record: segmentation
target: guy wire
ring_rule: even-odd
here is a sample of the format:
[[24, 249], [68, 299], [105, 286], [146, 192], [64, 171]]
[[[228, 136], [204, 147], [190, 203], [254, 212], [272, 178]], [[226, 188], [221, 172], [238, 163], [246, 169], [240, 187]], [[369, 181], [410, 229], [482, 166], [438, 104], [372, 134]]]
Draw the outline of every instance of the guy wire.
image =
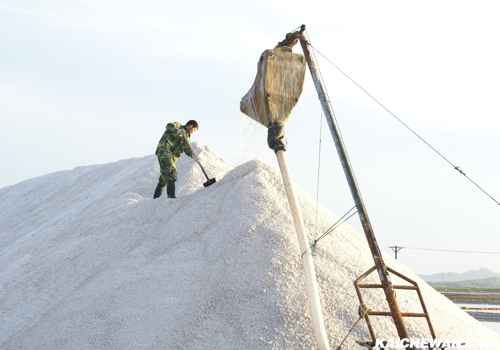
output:
[[455, 165], [419, 135], [406, 124], [392, 112], [362, 87], [336, 65], [314, 47], [310, 44], [314, 51], [316, 51], [339, 71], [373, 100], [378, 104], [411, 132], [447, 162], [456, 170], [463, 175], [473, 184], [485, 194], [489, 197], [500, 206], [500, 202], [499, 202], [470, 178], [464, 173], [460, 167]]
[[322, 125], [323, 111], [321, 108], [320, 117], [320, 123], [319, 142], [318, 161], [317, 182], [317, 186], [316, 207], [316, 215], [315, 232], [315, 236], [317, 236], [318, 211], [319, 201], [319, 196], [320, 176], [321, 156], [322, 136]]

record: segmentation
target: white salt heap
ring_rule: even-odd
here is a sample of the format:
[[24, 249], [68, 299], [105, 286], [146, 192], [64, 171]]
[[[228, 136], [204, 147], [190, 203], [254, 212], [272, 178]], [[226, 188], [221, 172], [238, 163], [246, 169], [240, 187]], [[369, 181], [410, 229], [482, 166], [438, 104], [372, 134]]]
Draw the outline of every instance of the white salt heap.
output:
[[[217, 183], [205, 189], [202, 185], [206, 180], [195, 162], [184, 156], [178, 161], [177, 199], [151, 199], [160, 173], [155, 155], [107, 164], [81, 167], [36, 178], [0, 190], [0, 349], [7, 349], [298, 349], [316, 349], [305, 292], [304, 279], [297, 240], [279, 171], [265, 162], [252, 161], [235, 168], [204, 144], [193, 143], [210, 177], [217, 177]], [[344, 225], [319, 243], [315, 262], [327, 333], [332, 349], [336, 348], [357, 319], [358, 300], [353, 285], [354, 280], [374, 265], [364, 236]], [[389, 255], [384, 255], [387, 265], [419, 282], [438, 338], [477, 338], [500, 339], [497, 335], [466, 314]], [[314, 233], [316, 203], [308, 194], [297, 188], [306, 226], [309, 232]], [[397, 291], [397, 299], [403, 312], [422, 312], [414, 292]], [[395, 328], [389, 317], [373, 317], [376, 335], [384, 338], [397, 337]], [[425, 320], [405, 318], [411, 337], [431, 338]], [[388, 310], [382, 291], [368, 290], [364, 294], [367, 306], [375, 310]], [[354, 340], [370, 341], [366, 325], [362, 321], [345, 343], [343, 349], [359, 349]], [[320, 206], [318, 220], [319, 232], [324, 232], [339, 218]], [[394, 277], [394, 284], [403, 284]]]

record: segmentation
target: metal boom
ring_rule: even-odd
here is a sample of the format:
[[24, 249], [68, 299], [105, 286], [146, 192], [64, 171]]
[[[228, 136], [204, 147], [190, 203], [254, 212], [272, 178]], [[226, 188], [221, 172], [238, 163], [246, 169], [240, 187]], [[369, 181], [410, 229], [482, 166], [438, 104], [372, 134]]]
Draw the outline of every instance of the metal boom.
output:
[[310, 46], [304, 34], [305, 25], [302, 25], [301, 30], [291, 35], [299, 40], [301, 45], [320, 101], [336, 147], [357, 211], [375, 263], [375, 267], [378, 272], [381, 282], [398, 334], [401, 339], [409, 338], [396, 298], [392, 283], [377, 242], [364, 204], [350, 163], [340, 134], [338, 126], [335, 120], [322, 83], [317, 70], [316, 65], [311, 54]]

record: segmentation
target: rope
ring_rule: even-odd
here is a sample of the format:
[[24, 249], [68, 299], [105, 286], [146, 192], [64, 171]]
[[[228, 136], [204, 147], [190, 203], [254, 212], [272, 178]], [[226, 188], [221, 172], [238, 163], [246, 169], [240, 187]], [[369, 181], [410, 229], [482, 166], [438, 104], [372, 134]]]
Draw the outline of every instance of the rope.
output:
[[[316, 256], [316, 246], [319, 241], [328, 235], [336, 229], [346, 221], [356, 214], [357, 211], [355, 211], [351, 214], [350, 213], [355, 209], [357, 205], [356, 205], [352, 208], [324, 233], [318, 238], [314, 240], [312, 245], [305, 251], [301, 254], [301, 257], [308, 251], [310, 250], [312, 256]], [[349, 214], [350, 214], [350, 216], [343, 220]]]
[[[318, 94], [318, 99], [322, 93], [323, 94], [325, 95], [326, 101], [330, 108], [332, 113], [332, 117], [335, 122], [335, 124], [339, 125], [339, 123], [336, 116], [335, 110], [332, 105], [326, 85], [324, 85], [323, 88], [325, 92], [324, 94], [321, 90]], [[325, 80], [323, 77], [321, 69], [315, 53], [316, 50], [314, 48], [311, 43], [311, 38], [309, 34], [306, 29], [306, 34], [309, 39], [308, 43], [313, 49], [312, 54], [316, 63], [316, 67], [318, 71], [320, 79], [320, 80], [324, 82]], [[340, 129], [337, 130], [341, 142], [345, 144], [344, 139], [342, 133]], [[348, 149], [344, 149], [348, 164], [349, 162], [350, 164], [349, 156], [347, 150]], [[352, 175], [354, 179], [355, 183], [357, 181], [355, 178], [354, 172]], [[361, 200], [362, 202], [361, 195], [361, 194], [359, 194]]]
[[463, 171], [460, 167], [455, 165], [442, 154], [419, 135], [406, 124], [392, 112], [374, 97], [363, 88], [356, 82], [325, 56], [314, 47], [310, 44], [311, 47], [316, 51], [331, 64], [341, 73], [346, 77], [366, 94], [384, 109], [398, 121], [411, 132], [429, 147], [442, 158], [447, 162], [456, 170], [460, 173], [480, 190], [496, 203], [500, 206], [500, 202], [499, 202], [470, 178]]
[[367, 315], [370, 310], [363, 302], [359, 307], [358, 310], [358, 314], [359, 318], [358, 319], [354, 325], [350, 330], [336, 350], [342, 350], [342, 346], [348, 337], [352, 332], [362, 318], [363, 318]]
[[319, 199], [319, 193], [320, 175], [321, 157], [322, 127], [322, 122], [323, 112], [321, 108], [320, 119], [320, 126], [319, 141], [318, 162], [317, 186], [316, 203], [316, 209], [315, 230], [315, 234], [317, 234], [318, 211]]
[[[318, 93], [318, 98], [322, 94], [324, 94], [327, 102], [332, 112], [332, 117], [338, 126], [338, 122], [336, 116], [335, 111], [331, 103], [328, 91], [326, 87], [327, 86], [323, 86], [325, 92], [322, 91]], [[330, 231], [328, 231], [319, 238], [314, 241], [312, 246], [307, 250], [311, 249], [312, 256], [315, 256], [316, 243], [326, 235], [337, 228], [341, 223]], [[312, 53], [316, 62], [316, 67], [318, 71], [321, 80], [324, 81], [321, 69], [320, 67], [314, 51]], [[306, 29], [306, 34], [309, 39], [308, 43], [312, 48], [311, 42], [311, 38], [309, 34]], [[340, 130], [338, 130], [339, 136], [344, 143], [342, 134]], [[346, 221], [355, 214], [353, 214], [343, 221]], [[346, 152], [346, 157], [349, 158], [347, 154], [347, 149]], [[348, 213], [354, 209], [353, 207]], [[321, 135], [320, 137], [320, 143], [321, 141]], [[305, 252], [301, 255], [303, 256]], [[319, 180], [319, 173], [318, 178]], [[323, 108], [322, 111], [323, 113]]]

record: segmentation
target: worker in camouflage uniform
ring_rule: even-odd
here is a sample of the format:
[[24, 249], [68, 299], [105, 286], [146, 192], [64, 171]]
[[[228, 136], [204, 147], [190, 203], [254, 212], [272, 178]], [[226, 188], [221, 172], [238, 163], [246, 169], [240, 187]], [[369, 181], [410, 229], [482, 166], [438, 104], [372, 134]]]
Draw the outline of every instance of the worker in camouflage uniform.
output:
[[177, 170], [175, 166], [175, 163], [183, 152], [190, 157], [194, 155], [189, 145], [184, 138], [184, 134], [189, 142], [190, 140], [190, 135], [198, 129], [198, 124], [195, 120], [190, 120], [184, 126], [177, 122], [167, 124], [166, 129], [159, 142], [156, 151], [161, 173], [158, 184], [154, 193], [154, 198], [160, 197], [166, 185], [168, 198], [176, 198], [175, 193], [175, 183], [177, 179]]

